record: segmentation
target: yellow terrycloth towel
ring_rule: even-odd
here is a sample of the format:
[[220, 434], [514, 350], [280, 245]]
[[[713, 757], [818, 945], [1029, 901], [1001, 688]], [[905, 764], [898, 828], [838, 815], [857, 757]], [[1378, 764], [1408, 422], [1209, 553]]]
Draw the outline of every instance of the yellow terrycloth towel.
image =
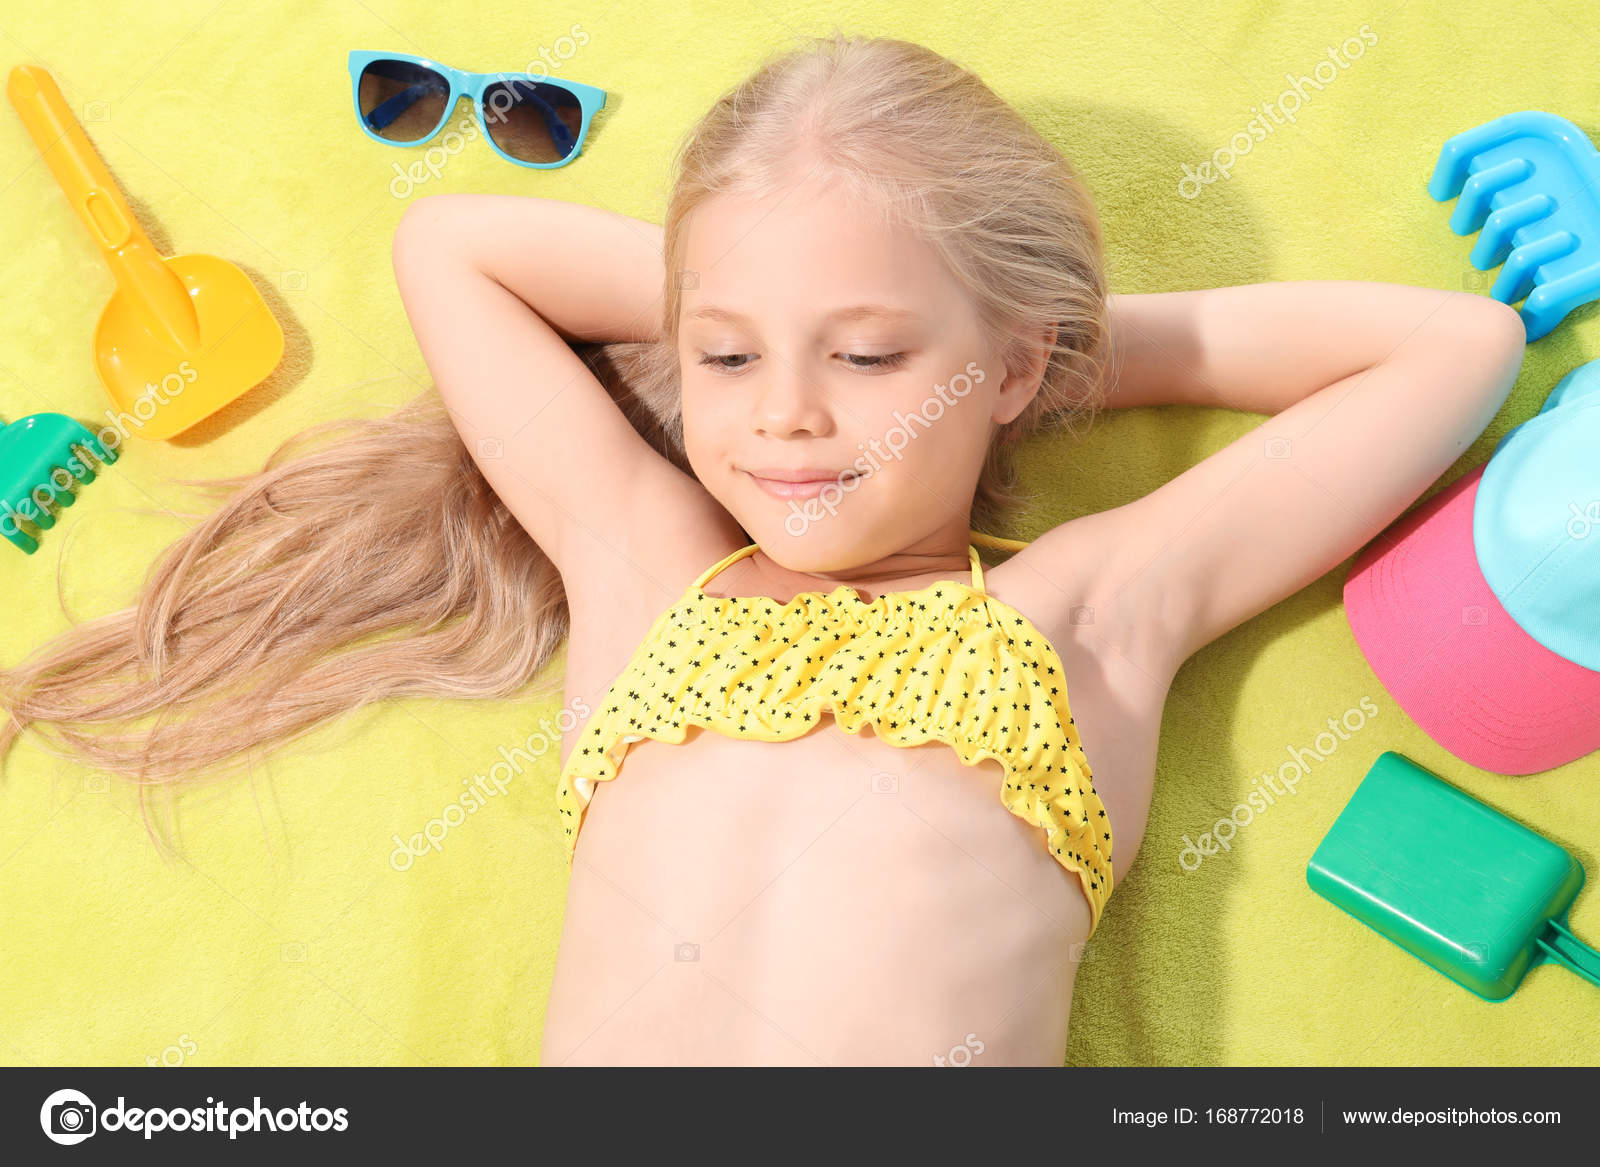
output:
[[[252, 471], [281, 439], [322, 419], [387, 412], [428, 385], [389, 267], [391, 233], [408, 202], [435, 191], [489, 191], [589, 202], [660, 222], [670, 152], [693, 117], [789, 36], [846, 29], [922, 41], [974, 69], [1076, 160], [1102, 208], [1114, 291], [1145, 292], [1290, 279], [1352, 279], [1486, 290], [1425, 184], [1444, 139], [1516, 108], [1546, 108], [1600, 136], [1600, 79], [1592, 65], [1600, 15], [1588, 0], [1548, 0], [1526, 16], [1480, 0], [1449, 5], [1235, 2], [1026, 8], [906, 0], [840, 9], [821, 2], [639, 6], [612, 1], [558, 11], [488, 0], [464, 10], [405, 0], [383, 6], [181, 0], [154, 7], [64, 0], [8, 13], [0, 62], [49, 68], [162, 253], [210, 252], [240, 263], [263, 289], [289, 340], [284, 365], [203, 442], [132, 444], [29, 557], [0, 544], [0, 663], [11, 665], [65, 626], [55, 587], [79, 620], [123, 607], [196, 500], [173, 480]], [[536, 1064], [567, 879], [555, 802], [557, 701], [492, 702], [387, 701], [267, 757], [255, 776], [187, 794], [180, 804], [182, 863], [161, 863], [126, 784], [53, 760], [26, 734], [0, 784], [0, 1061], [18, 1064]], [[1600, 755], [1533, 778], [1474, 771], [1432, 745], [1385, 694], [1354, 645], [1340, 606], [1346, 564], [1195, 657], [1175, 680], [1166, 710], [1155, 799], [1138, 864], [1114, 893], [1077, 979], [1069, 1064], [1471, 1064], [1592, 1062], [1600, 992], [1559, 968], [1537, 968], [1509, 1002], [1487, 1005], [1346, 917], [1306, 889], [1304, 864], [1376, 755], [1394, 748], [1559, 842], [1600, 871]], [[106, 404], [90, 366], [90, 335], [113, 282], [9, 106], [0, 110], [1, 415], [54, 410], [101, 425]], [[345, 59], [351, 49], [405, 49], [469, 70], [519, 70], [535, 61], [613, 95], [578, 161], [554, 172], [514, 168], [479, 140], [437, 154], [420, 182], [398, 178], [424, 154], [371, 142], [355, 123]], [[1108, 415], [1083, 438], [1052, 434], [1027, 448], [1025, 468], [1039, 501], [1006, 534], [1022, 537], [1149, 492], [1260, 420], [1224, 411], [1167, 408]], [[1533, 414], [1561, 374], [1600, 353], [1592, 306], [1531, 347], [1513, 398], [1449, 477], [1483, 461], [1506, 429]], [[1305, 776], [1208, 858], [1184, 851], [1294, 756]], [[1584, 891], [1570, 918], [1576, 934], [1600, 939], [1600, 892]], [[1295, 119], [1255, 135], [1267, 101]]]

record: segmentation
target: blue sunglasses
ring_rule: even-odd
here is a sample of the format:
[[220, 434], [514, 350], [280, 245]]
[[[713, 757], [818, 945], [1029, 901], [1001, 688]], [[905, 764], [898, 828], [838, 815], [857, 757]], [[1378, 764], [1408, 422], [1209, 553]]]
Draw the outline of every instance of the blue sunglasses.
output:
[[436, 137], [461, 97], [470, 97], [485, 136], [502, 158], [519, 165], [538, 168], [562, 167], [579, 154], [593, 115], [605, 106], [606, 92], [595, 87], [554, 77], [523, 73], [471, 73], [410, 54], [354, 51], [348, 57], [357, 115], [367, 136], [390, 145], [417, 146]]

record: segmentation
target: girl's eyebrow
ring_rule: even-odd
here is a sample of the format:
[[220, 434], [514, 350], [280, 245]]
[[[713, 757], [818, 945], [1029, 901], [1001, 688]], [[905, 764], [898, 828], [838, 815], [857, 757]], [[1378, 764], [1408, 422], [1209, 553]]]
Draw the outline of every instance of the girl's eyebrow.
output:
[[[921, 323], [922, 317], [915, 312], [880, 304], [860, 304], [837, 309], [824, 318], [830, 322], [851, 322], [870, 319], [876, 319], [891, 323]], [[702, 305], [686, 314], [685, 320], [705, 319], [745, 325], [752, 323], [745, 315], [714, 305]]]

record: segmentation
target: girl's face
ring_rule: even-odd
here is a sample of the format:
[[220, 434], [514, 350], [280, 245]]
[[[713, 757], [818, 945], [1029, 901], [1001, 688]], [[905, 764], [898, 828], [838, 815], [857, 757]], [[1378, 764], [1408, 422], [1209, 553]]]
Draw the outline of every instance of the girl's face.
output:
[[689, 217], [678, 328], [684, 434], [688, 459], [698, 479], [772, 558], [795, 571], [820, 572], [866, 564], [958, 531], [963, 545], [972, 498], [994, 427], [1018, 415], [1033, 395], [1012, 385], [981, 336], [976, 308], [931, 248], [905, 231], [893, 229], [831, 187], [811, 178], [761, 201], [716, 195]]

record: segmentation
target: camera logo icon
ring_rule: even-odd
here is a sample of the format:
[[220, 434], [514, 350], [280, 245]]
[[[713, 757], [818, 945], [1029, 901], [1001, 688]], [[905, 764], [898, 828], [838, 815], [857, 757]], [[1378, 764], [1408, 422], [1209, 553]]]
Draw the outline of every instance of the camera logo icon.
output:
[[1279, 460], [1291, 458], [1292, 446], [1289, 439], [1281, 437], [1272, 437], [1265, 442], [1265, 458]]
[[53, 1142], [64, 1145], [74, 1145], [92, 1136], [96, 1130], [96, 1107], [86, 1095], [74, 1089], [61, 1089], [50, 1094], [41, 1106], [40, 1119], [43, 1131]]
[[697, 962], [700, 958], [700, 944], [684, 942], [674, 945], [674, 959], [678, 962]]
[[503, 441], [497, 438], [482, 438], [477, 443], [478, 456], [482, 459], [498, 459], [504, 456], [504, 446]]

